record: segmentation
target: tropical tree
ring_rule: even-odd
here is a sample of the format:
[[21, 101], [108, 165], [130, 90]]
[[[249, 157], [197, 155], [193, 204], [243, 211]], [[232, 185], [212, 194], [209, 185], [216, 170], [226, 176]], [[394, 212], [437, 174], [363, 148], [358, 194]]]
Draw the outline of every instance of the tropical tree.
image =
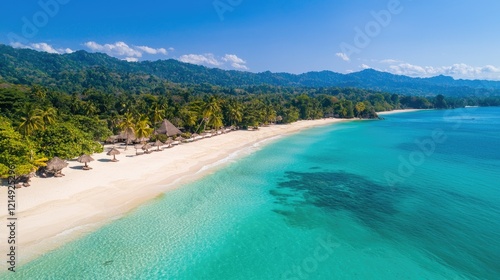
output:
[[149, 123], [150, 122], [146, 119], [140, 119], [137, 123], [135, 127], [135, 134], [138, 139], [150, 137], [149, 136], [152, 134], [153, 130], [150, 126]]
[[47, 94], [47, 89], [39, 85], [33, 85], [31, 89], [30, 94], [32, 97], [38, 99], [38, 100], [42, 100], [46, 98]]
[[87, 116], [93, 116], [98, 112], [98, 108], [91, 102], [87, 102], [82, 102], [80, 108], [83, 113]]
[[365, 103], [361, 102], [357, 102], [355, 106], [356, 114], [357, 117], [360, 117], [364, 111], [365, 111], [366, 107]]
[[18, 129], [21, 134], [25, 136], [30, 136], [36, 130], [41, 129], [44, 127], [40, 109], [36, 108], [31, 104], [27, 104], [22, 110], [20, 118], [21, 122]]
[[128, 112], [126, 113], [125, 113], [119, 125], [120, 129], [126, 134], [126, 141], [125, 150], [127, 150], [127, 147], [130, 141], [131, 137], [134, 137], [135, 133], [135, 121], [133, 116], [132, 113]]
[[25, 175], [35, 170], [38, 166], [33, 163], [39, 163], [38, 158], [34, 156], [32, 157], [31, 151], [33, 150], [33, 144], [30, 139], [25, 138], [18, 132], [14, 130], [10, 121], [0, 115], [0, 178], [8, 178], [10, 169], [12, 168], [16, 176]]
[[40, 112], [40, 116], [42, 123], [43, 129], [44, 129], [48, 126], [46, 125], [51, 125], [55, 123], [56, 121], [57, 113], [57, 111], [54, 107], [50, 107], [45, 110], [41, 111]]
[[150, 113], [151, 114], [151, 118], [153, 121], [153, 126], [155, 131], [156, 131], [156, 127], [158, 123], [159, 123], [164, 119], [166, 111], [164, 105], [159, 105], [158, 103], [154, 105]]
[[199, 108], [197, 104], [193, 104], [189, 103], [191, 104], [186, 105], [181, 108], [180, 109], [178, 113], [178, 117], [179, 118], [174, 118], [175, 121], [177, 119], [176, 124], [176, 125], [180, 127], [182, 126], [186, 128], [192, 128], [196, 126], [196, 123], [198, 119], [198, 113], [200, 109]]
[[226, 116], [226, 120], [232, 125], [234, 126], [242, 122], [243, 116], [243, 105], [235, 99], [230, 99], [229, 101], [225, 103], [224, 110], [224, 115]]
[[204, 127], [203, 129], [204, 131], [207, 125], [211, 126], [215, 128], [218, 128], [222, 126], [222, 117], [221, 100], [217, 96], [211, 95], [205, 103], [201, 108], [202, 118], [198, 130], [203, 123]]
[[73, 125], [72, 123], [66, 122], [57, 123], [48, 127], [44, 130], [40, 130], [36, 132], [35, 137], [37, 141], [37, 150], [46, 157], [51, 158], [55, 156], [65, 159], [69, 159], [77, 157], [83, 154], [91, 154], [97, 152], [101, 152], [103, 148], [101, 144], [93, 140], [89, 135]]
[[265, 105], [263, 109], [264, 115], [264, 121], [266, 124], [275, 122], [276, 120], [276, 111], [272, 105], [270, 104], [266, 105]]

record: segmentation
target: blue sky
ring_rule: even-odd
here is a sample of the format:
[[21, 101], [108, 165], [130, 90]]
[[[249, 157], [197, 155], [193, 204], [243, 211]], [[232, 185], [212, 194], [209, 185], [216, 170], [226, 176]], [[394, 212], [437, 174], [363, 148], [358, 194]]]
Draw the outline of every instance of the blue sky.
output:
[[36, 1], [3, 1], [0, 5], [0, 42], [22, 48], [29, 48], [56, 53], [64, 53], [82, 49], [91, 52], [103, 52], [115, 57], [132, 61], [167, 59], [171, 58], [212, 67], [260, 72], [266, 71], [298, 73], [327, 70], [343, 73], [354, 72], [369, 68], [417, 77], [425, 77], [443, 74], [459, 78], [500, 80], [500, 16], [500, 1], [496, 0], [412, 0], [266, 0], [218, 0], [150, 1], [40, 0]]

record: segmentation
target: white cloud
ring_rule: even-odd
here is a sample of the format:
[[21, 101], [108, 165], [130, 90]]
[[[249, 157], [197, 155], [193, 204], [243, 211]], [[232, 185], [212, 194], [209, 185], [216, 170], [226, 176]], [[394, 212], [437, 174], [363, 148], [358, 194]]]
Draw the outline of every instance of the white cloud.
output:
[[54, 53], [56, 54], [59, 52], [56, 50], [50, 45], [46, 43], [34, 43], [30, 45], [36, 50], [42, 51], [50, 53]]
[[231, 66], [237, 69], [248, 70], [248, 67], [244, 64], [246, 64], [246, 61], [245, 61], [237, 56], [238, 55], [230, 54], [226, 54], [222, 59], [226, 62], [232, 63], [231, 64]]
[[487, 65], [481, 68], [482, 72], [487, 73], [498, 73], [500, 72], [500, 68], [498, 68], [494, 66], [490, 65]]
[[74, 51], [68, 48], [62, 49], [56, 49], [52, 46], [44, 42], [38, 43], [30, 43], [29, 45], [25, 45], [19, 42], [14, 42], [10, 44], [10, 45], [15, 48], [22, 48], [45, 52], [55, 54], [61, 54], [70, 53], [74, 52]]
[[345, 61], [350, 61], [350, 59], [348, 55], [344, 53], [336, 53], [335, 55]]
[[387, 59], [379, 61], [380, 63], [389, 64], [400, 63], [403, 61], [399, 61], [394, 59]]
[[183, 55], [178, 59], [181, 61], [187, 63], [196, 64], [209, 65], [214, 66], [218, 66], [222, 65], [222, 63], [216, 59], [214, 55], [212, 53], [208, 53], [206, 54], [193, 54]]
[[246, 61], [233, 54], [227, 54], [222, 57], [218, 58], [212, 53], [208, 53], [204, 54], [189, 54], [180, 56], [177, 60], [187, 63], [203, 65], [211, 67], [225, 67], [227, 62], [232, 68], [240, 70], [246, 70], [250, 69], [246, 65]]
[[[167, 49], [163, 48], [155, 48], [148, 46], [137, 46], [129, 45], [122, 41], [116, 42], [112, 44], [100, 44], [94, 41], [90, 41], [83, 44], [92, 51], [97, 52], [102, 52], [107, 54], [111, 56], [117, 57], [123, 60], [132, 61], [137, 61], [142, 58], [144, 54], [153, 55], [168, 55]], [[168, 49], [173, 51], [173, 48]]]
[[370, 69], [373, 67], [368, 66], [370, 65], [362, 64], [360, 67], [360, 68], [365, 69]]
[[58, 49], [59, 52], [69, 53], [73, 53], [75, 51], [69, 48], [65, 48], [67, 49]]
[[84, 44], [86, 47], [93, 51], [102, 52], [112, 56], [116, 56], [137, 57], [142, 57], [142, 52], [132, 48], [124, 42], [117, 42], [113, 44], [106, 44], [102, 45], [97, 43], [93, 41], [89, 41]]
[[381, 71], [389, 72], [394, 74], [403, 75], [414, 77], [429, 77], [441, 75], [444, 75], [459, 79], [477, 79], [500, 80], [500, 68], [491, 65], [481, 66], [473, 66], [463, 63], [459, 63], [447, 66], [421, 66], [390, 59], [389, 59], [379, 61], [379, 63], [384, 64]]
[[156, 49], [146, 46], [137, 46], [136, 48], [143, 51], [143, 52], [154, 55], [159, 54], [167, 55], [168, 53], [166, 49], [164, 48], [160, 48]]
[[134, 57], [127, 57], [121, 60], [124, 60], [128, 62], [138, 62], [138, 58]]

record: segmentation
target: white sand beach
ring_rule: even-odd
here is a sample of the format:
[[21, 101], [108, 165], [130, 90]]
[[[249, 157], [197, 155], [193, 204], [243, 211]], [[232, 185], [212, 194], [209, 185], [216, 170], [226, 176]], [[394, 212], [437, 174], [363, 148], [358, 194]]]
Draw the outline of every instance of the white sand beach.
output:
[[[18, 265], [22, 265], [31, 260], [70, 241], [89, 233], [114, 219], [119, 218], [143, 203], [179, 186], [214, 171], [216, 168], [206, 168], [239, 151], [266, 139], [293, 133], [308, 128], [336, 123], [348, 120], [332, 119], [323, 119], [310, 121], [300, 121], [292, 124], [263, 127], [256, 131], [236, 131], [191, 143], [182, 144], [170, 149], [137, 156], [133, 146], [129, 146], [127, 152], [121, 144], [115, 146], [122, 153], [116, 157], [120, 162], [110, 162], [112, 157], [102, 153], [93, 155], [94, 161], [89, 164], [93, 169], [87, 172], [81, 169], [82, 164], [75, 161], [69, 161], [69, 166], [62, 171], [66, 175], [61, 178], [32, 178], [31, 187], [16, 189], [16, 211], [17, 223], [16, 244]], [[2, 202], [0, 220], [7, 221], [7, 205]], [[0, 229], [2, 244], [7, 240], [7, 229], [4, 224]], [[0, 192], [3, 201], [7, 201], [7, 188], [1, 187]], [[7, 246], [1, 246], [0, 254], [6, 256]], [[3, 261], [1, 267], [6, 265]], [[106, 146], [107, 150], [112, 146]]]
[[379, 112], [377, 113], [379, 116], [395, 114], [399, 113], [403, 113], [419, 111], [428, 110], [426, 109], [402, 109], [398, 110], [388, 111], [383, 112]]

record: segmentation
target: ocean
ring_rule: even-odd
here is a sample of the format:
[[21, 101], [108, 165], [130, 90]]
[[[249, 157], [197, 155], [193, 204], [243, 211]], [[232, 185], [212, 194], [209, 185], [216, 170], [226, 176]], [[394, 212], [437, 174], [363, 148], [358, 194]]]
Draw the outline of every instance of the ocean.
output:
[[500, 108], [467, 108], [451, 110], [419, 111], [384, 116], [385, 120], [355, 121], [306, 130], [300, 133], [273, 140], [271, 144], [252, 147], [255, 151], [242, 158], [230, 159], [231, 163], [197, 181], [165, 194], [100, 229], [28, 263], [18, 268], [18, 272], [0, 275], [2, 279], [385, 279], [500, 279]]

